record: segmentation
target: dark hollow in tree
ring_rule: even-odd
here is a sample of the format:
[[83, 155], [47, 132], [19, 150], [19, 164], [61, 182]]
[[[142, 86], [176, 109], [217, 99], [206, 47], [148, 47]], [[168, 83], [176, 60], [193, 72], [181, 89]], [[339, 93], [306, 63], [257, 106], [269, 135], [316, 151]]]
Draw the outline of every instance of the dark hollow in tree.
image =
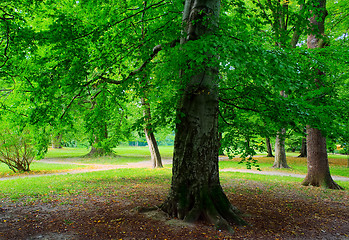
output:
[[[233, 231], [229, 223], [246, 224], [239, 216], [239, 212], [229, 201], [220, 185], [218, 163], [219, 144], [218, 123], [218, 73], [217, 68], [210, 66], [207, 62], [207, 65], [190, 77], [183, 90], [183, 94], [178, 108], [179, 122], [176, 127], [176, 132], [174, 148], [173, 167], [173, 173], [171, 187], [169, 195], [166, 201], [162, 204], [161, 209], [166, 212], [171, 216], [190, 222], [194, 222], [201, 219], [213, 224], [219, 229]], [[183, 15], [184, 30], [187, 37], [181, 41], [184, 44], [189, 41], [194, 41], [205, 35], [213, 33], [218, 23], [220, 4], [220, 0], [186, 0]], [[183, 70], [182, 76], [185, 75], [185, 70]]]

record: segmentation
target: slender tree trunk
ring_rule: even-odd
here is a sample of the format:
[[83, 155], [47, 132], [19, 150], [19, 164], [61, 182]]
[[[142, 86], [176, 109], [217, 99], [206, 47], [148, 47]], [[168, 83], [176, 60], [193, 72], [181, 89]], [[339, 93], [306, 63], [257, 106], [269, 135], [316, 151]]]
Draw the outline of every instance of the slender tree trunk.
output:
[[267, 137], [266, 140], [267, 152], [267, 154], [268, 152], [267, 157], [274, 157], [272, 153], [272, 149], [271, 145], [270, 138]]
[[281, 132], [278, 132], [275, 142], [275, 158], [273, 166], [273, 168], [289, 168], [288, 163], [287, 165], [285, 146], [285, 138], [286, 130], [282, 128]]
[[[179, 122], [176, 127], [176, 131], [173, 162], [173, 173], [170, 193], [167, 199], [161, 207], [166, 212], [171, 216], [190, 222], [195, 222], [200, 218], [214, 224], [219, 229], [225, 229], [232, 232], [229, 222], [235, 222], [241, 224], [245, 223], [239, 216], [236, 208], [232, 206], [224, 193], [219, 181], [218, 156], [219, 151], [218, 134], [218, 70], [207, 63], [205, 67], [190, 77], [186, 84], [179, 106], [178, 113]], [[217, 25], [220, 6], [220, 0], [186, 0], [183, 15], [183, 22], [187, 36], [186, 40], [182, 39], [182, 44], [188, 41], [197, 39], [204, 35], [212, 33]], [[183, 76], [187, 77], [184, 72]]]
[[[342, 189], [339, 185], [334, 182], [330, 174], [327, 152], [326, 142], [326, 138], [324, 137], [319, 129], [313, 128], [311, 126], [307, 126], [307, 159], [308, 171], [305, 179], [303, 180], [302, 185], [309, 186], [307, 185], [317, 186], [321, 186], [332, 189]], [[317, 34], [316, 33], [312, 33], [308, 35], [307, 42], [308, 48], [319, 48], [323, 47], [323, 40], [318, 38], [318, 34], [320, 35], [324, 35], [324, 27], [325, 19], [327, 15], [326, 4], [326, 0], [317, 0], [317, 2], [312, 6], [318, 10], [313, 12], [313, 16], [309, 18], [310, 23], [312, 27], [312, 30], [316, 31], [318, 30]], [[321, 80], [315, 79], [316, 84], [321, 84]], [[324, 75], [324, 73], [317, 69], [319, 75]]]
[[222, 149], [221, 139], [222, 141], [223, 136], [222, 132], [219, 132], [218, 136], [219, 148], [219, 155], [221, 155], [225, 156], [224, 149], [223, 147]]
[[306, 138], [302, 138], [302, 145], [300, 151], [300, 155], [297, 157], [307, 157], [307, 149]]
[[144, 108], [143, 113], [146, 124], [144, 131], [151, 155], [151, 159], [153, 164], [153, 168], [161, 168], [163, 167], [160, 153], [155, 136], [153, 132], [153, 129], [151, 123], [150, 124], [151, 119], [151, 115], [150, 106], [148, 102], [143, 98], [142, 97], [141, 101]]
[[[279, 132], [278, 132], [276, 137], [275, 144], [275, 158], [273, 166], [273, 168], [289, 168], [289, 166], [287, 164], [286, 156], [285, 141], [286, 129], [284, 128]], [[286, 97], [285, 91], [281, 91], [280, 94], [281, 96]], [[280, 27], [280, 29], [284, 29], [282, 28]]]

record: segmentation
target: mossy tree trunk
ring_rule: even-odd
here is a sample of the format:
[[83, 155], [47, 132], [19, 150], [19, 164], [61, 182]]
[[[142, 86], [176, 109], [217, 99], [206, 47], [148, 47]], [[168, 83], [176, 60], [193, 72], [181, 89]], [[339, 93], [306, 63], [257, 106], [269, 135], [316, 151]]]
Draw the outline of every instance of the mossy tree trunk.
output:
[[[307, 161], [308, 171], [306, 176], [301, 185], [309, 186], [308, 185], [316, 186], [320, 186], [332, 189], [343, 189], [338, 184], [334, 182], [330, 174], [327, 152], [326, 139], [323, 135], [320, 129], [314, 128], [310, 126], [307, 126]], [[318, 0], [314, 2], [312, 7], [317, 10], [310, 13], [314, 14], [309, 18], [310, 24], [312, 29], [310, 29], [312, 33], [308, 35], [307, 40], [307, 44], [310, 49], [316, 48], [320, 48], [324, 47], [323, 40], [318, 37], [324, 35], [325, 19], [327, 15], [326, 4], [326, 0]], [[314, 79], [317, 85], [322, 84], [320, 78], [324, 73], [317, 69], [319, 79]]]
[[[191, 76], [186, 84], [181, 100], [179, 104], [178, 114], [180, 122], [176, 126], [176, 130], [173, 161], [173, 173], [170, 193], [166, 201], [162, 204], [161, 208], [171, 216], [190, 222], [196, 222], [199, 218], [215, 225], [219, 229], [232, 230], [229, 224], [233, 222], [240, 224], [246, 223], [239, 216], [238, 210], [232, 206], [224, 193], [220, 184], [218, 164], [219, 143], [218, 124], [218, 70], [207, 63], [204, 68]], [[213, 32], [218, 23], [220, 0], [186, 0], [183, 15], [183, 23], [185, 27], [186, 39], [182, 39], [182, 44], [188, 41], [194, 41], [202, 36]]]

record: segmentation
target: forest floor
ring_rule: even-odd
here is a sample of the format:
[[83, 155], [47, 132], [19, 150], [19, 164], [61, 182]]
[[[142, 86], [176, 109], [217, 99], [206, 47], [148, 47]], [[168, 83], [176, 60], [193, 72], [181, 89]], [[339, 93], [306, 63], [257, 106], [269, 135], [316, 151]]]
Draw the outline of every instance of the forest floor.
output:
[[[243, 217], [250, 225], [242, 227], [234, 226], [235, 234], [215, 230], [213, 226], [202, 223], [191, 225], [169, 217], [161, 211], [154, 211], [143, 213], [138, 211], [139, 207], [147, 207], [159, 205], [166, 199], [170, 185], [170, 179], [160, 179], [155, 180], [149, 179], [147, 183], [124, 179], [106, 184], [101, 181], [99, 191], [82, 191], [78, 193], [73, 192], [65, 195], [53, 195], [49, 198], [29, 200], [13, 201], [9, 199], [0, 199], [0, 240], [7, 240], [14, 239], [19, 240], [50, 239], [54, 240], [125, 239], [349, 239], [349, 190], [341, 191], [326, 190], [319, 188], [303, 187], [298, 184], [291, 186], [282, 184], [278, 187], [270, 187], [268, 184], [249, 180], [240, 181], [236, 179], [225, 178], [222, 185], [230, 201], [243, 212]], [[125, 165], [93, 166], [87, 169], [81, 169], [71, 173], [89, 171], [98, 171], [119, 168], [150, 167], [150, 161]], [[331, 191], [330, 194], [323, 195], [323, 191]], [[64, 162], [73, 162], [65, 158]]]

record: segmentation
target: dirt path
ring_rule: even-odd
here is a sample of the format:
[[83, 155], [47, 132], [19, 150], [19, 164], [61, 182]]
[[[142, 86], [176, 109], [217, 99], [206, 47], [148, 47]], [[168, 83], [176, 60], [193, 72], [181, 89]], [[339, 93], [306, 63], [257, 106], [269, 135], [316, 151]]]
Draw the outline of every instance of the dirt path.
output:
[[[45, 176], [58, 175], [75, 174], [80, 173], [101, 171], [117, 169], [126, 168], [152, 168], [152, 164], [151, 160], [132, 163], [128, 163], [124, 165], [100, 164], [89, 164], [85, 163], [73, 162], [77, 159], [69, 158], [62, 161], [55, 159], [44, 159], [40, 160], [41, 163], [56, 164], [71, 164], [75, 165], [88, 166], [87, 168], [72, 170], [61, 172], [45, 174], [26, 175], [20, 176], [6, 177], [0, 178], [0, 181], [20, 178]], [[236, 172], [258, 174], [264, 175], [279, 176], [287, 176], [300, 178], [304, 178], [306, 176], [303, 174], [287, 173], [283, 172], [273, 171], [259, 171], [255, 170], [245, 169], [225, 168], [227, 169], [220, 169], [220, 172]], [[349, 181], [349, 178], [345, 177], [337, 176], [332, 176], [333, 180], [345, 181]], [[172, 164], [172, 159], [163, 159], [163, 164]]]
[[[71, 170], [66, 171], [62, 172], [43, 174], [22, 175], [20, 176], [4, 177], [0, 178], [0, 181], [21, 178], [36, 177], [47, 176], [60, 175], [73, 174], [91, 172], [110, 170], [116, 169], [127, 168], [150, 168], [152, 167], [152, 163], [149, 159], [149, 161], [144, 161], [132, 163], [128, 163], [123, 165], [103, 164], [93, 164], [74, 162], [75, 158], [69, 158], [62, 161], [55, 159], [44, 159], [40, 160], [41, 163], [56, 164], [67, 164], [84, 166], [88, 166], [87, 168]], [[162, 159], [163, 164], [171, 164], [172, 160], [168, 159], [164, 159], [163, 161]]]

